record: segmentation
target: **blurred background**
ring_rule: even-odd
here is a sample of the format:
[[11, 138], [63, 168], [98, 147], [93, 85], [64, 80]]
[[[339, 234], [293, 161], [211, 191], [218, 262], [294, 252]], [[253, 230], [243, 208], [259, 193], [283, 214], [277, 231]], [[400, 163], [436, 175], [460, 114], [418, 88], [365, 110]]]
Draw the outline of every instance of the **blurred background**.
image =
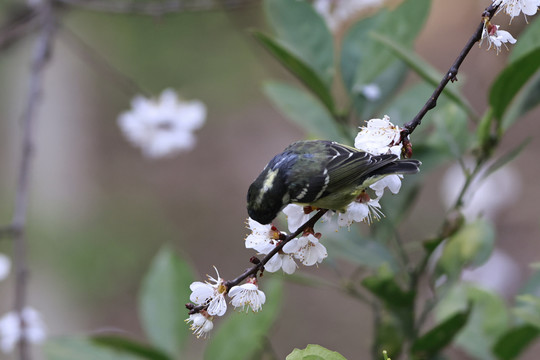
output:
[[[252, 253], [244, 247], [247, 188], [269, 159], [290, 143], [307, 136], [273, 108], [260, 89], [265, 80], [279, 78], [295, 81], [255, 42], [248, 29], [253, 28], [268, 30], [260, 4], [252, 1], [247, 6], [228, 11], [216, 10], [153, 17], [105, 13], [64, 8], [51, 60], [45, 74], [45, 87], [37, 122], [37, 143], [32, 179], [29, 225], [30, 279], [30, 303], [43, 313], [50, 335], [87, 334], [108, 329], [120, 329], [137, 338], [143, 338], [137, 311], [137, 295], [141, 282], [153, 256], [163, 244], [169, 244], [191, 264], [201, 280], [217, 265], [223, 278], [233, 278], [245, 268]], [[284, 358], [294, 348], [316, 343], [338, 351], [351, 360], [367, 357], [372, 338], [370, 309], [347, 297], [327, 290], [287, 283], [282, 313], [270, 337], [278, 358]], [[175, 88], [186, 100], [199, 99], [205, 103], [209, 112], [205, 126], [196, 133], [198, 140], [195, 150], [162, 160], [148, 160], [124, 138], [117, 124], [117, 116], [130, 108], [131, 98], [140, 92], [157, 96], [164, 88]], [[528, 265], [538, 260], [540, 252], [538, 203], [540, 199], [538, 153], [540, 146], [535, 138], [512, 165], [520, 180], [515, 187], [496, 188], [491, 195], [510, 200], [496, 218], [497, 246], [517, 266], [504, 295], [509, 302], [531, 270]], [[20, 119], [29, 84], [29, 67], [35, 36], [30, 36], [0, 51], [0, 223], [7, 224], [11, 218], [20, 149]], [[434, 0], [430, 17], [416, 45], [418, 53], [442, 72], [448, 68], [480, 21], [480, 15], [489, 1], [472, 0]], [[506, 50], [497, 56], [475, 46], [457, 76], [466, 96], [480, 114], [487, 107], [486, 90], [505, 63]], [[422, 240], [437, 228], [445, 207], [440, 196], [441, 181], [448, 164], [444, 164], [426, 178], [421, 195], [402, 234], [406, 242]], [[538, 130], [538, 109], [515, 124], [500, 147], [501, 154]], [[0, 283], [0, 313], [11, 309], [13, 279]], [[200, 359], [206, 341], [192, 337], [186, 358]], [[334, 271], [323, 265], [318, 268], [304, 268], [300, 271], [338, 281]], [[517, 39], [526, 19], [517, 18], [507, 27], [507, 17], [498, 17]], [[11, 243], [0, 242], [0, 252], [11, 253]], [[0, 12], [8, 8], [8, 0], [0, 0]], [[466, 355], [456, 350], [452, 358], [467, 359]], [[529, 357], [540, 349], [538, 345], [528, 350]], [[430, 113], [422, 125], [429, 125]], [[136, 85], [126, 84], [126, 77]]]

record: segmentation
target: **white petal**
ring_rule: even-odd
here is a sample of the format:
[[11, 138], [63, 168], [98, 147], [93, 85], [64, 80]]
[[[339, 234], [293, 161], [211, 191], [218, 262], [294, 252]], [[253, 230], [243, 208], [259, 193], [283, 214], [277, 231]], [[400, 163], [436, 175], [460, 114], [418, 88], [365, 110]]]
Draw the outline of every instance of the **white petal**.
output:
[[215, 315], [220, 316], [224, 315], [227, 309], [227, 304], [223, 294], [219, 294], [210, 301], [207, 311], [209, 315]]

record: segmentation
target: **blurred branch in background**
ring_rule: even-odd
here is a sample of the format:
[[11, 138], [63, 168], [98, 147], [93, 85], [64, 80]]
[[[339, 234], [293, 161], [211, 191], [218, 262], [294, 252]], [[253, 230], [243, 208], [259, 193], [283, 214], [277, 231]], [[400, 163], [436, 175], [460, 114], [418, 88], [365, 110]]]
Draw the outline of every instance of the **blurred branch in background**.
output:
[[[51, 56], [53, 38], [56, 28], [56, 22], [51, 1], [44, 1], [40, 6], [39, 14], [26, 19], [26, 24], [33, 24], [32, 19], [37, 19], [35, 26], [40, 29], [40, 34], [36, 40], [30, 72], [30, 82], [27, 100], [21, 123], [22, 127], [21, 155], [18, 175], [13, 217], [10, 231], [14, 241], [15, 289], [14, 309], [20, 320], [20, 333], [26, 334], [26, 323], [22, 315], [27, 303], [27, 285], [28, 275], [26, 247], [26, 231], [27, 211], [32, 163], [35, 146], [35, 123], [37, 110], [42, 92], [44, 69]], [[18, 345], [19, 360], [27, 360], [31, 358], [27, 338], [24, 334], [20, 338]]]
[[259, 0], [189, 0], [156, 1], [150, 2], [126, 1], [112, 1], [78, 0], [56, 0], [60, 3], [73, 6], [82, 7], [86, 9], [103, 12], [114, 13], [122, 13], [137, 14], [155, 16], [160, 16], [171, 13], [198, 11], [223, 10], [234, 10], [259, 3]]

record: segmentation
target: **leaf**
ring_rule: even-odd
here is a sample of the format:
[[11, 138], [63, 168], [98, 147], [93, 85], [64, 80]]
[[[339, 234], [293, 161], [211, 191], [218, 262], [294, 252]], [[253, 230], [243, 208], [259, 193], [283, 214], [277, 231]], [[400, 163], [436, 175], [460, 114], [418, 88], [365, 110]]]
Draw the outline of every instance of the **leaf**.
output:
[[398, 271], [398, 262], [387, 247], [382, 243], [369, 239], [360, 236], [354, 227], [349, 233], [344, 229], [337, 234], [329, 234], [325, 236], [325, 245], [329, 254], [349, 261], [354, 264], [373, 269], [378, 269], [382, 264], [387, 264], [389, 268], [394, 273]]
[[254, 313], [237, 312], [232, 314], [224, 320], [216, 332], [210, 339], [205, 354], [205, 359], [212, 360], [216, 359], [223, 360], [239, 360], [252, 359], [263, 346], [264, 340], [273, 324], [278, 317], [281, 305], [281, 300], [283, 291], [281, 282], [274, 279], [263, 283], [267, 286], [262, 289], [266, 295], [266, 300], [265, 304], [260, 312]]
[[329, 350], [319, 345], [309, 344], [306, 348], [301, 350], [297, 348], [292, 351], [286, 358], [286, 360], [345, 360], [347, 359], [337, 352]]
[[484, 179], [498, 170], [516, 158], [524, 149], [528, 145], [533, 138], [529, 137], [513, 149], [498, 159], [492, 164], [489, 167], [485, 172], [483, 176]]
[[520, 90], [540, 67], [540, 46], [524, 55], [512, 63], [503, 70], [496, 79], [491, 87], [489, 98], [489, 102], [492, 108], [496, 119], [501, 120], [508, 106]]
[[362, 281], [362, 285], [369, 290], [376, 296], [392, 308], [409, 308], [413, 305], [415, 294], [412, 292], [403, 290], [397, 283], [394, 278], [388, 278], [376, 276], [371, 276], [366, 278]]
[[294, 86], [277, 82], [268, 82], [264, 84], [263, 89], [265, 93], [276, 107], [287, 117], [305, 131], [319, 138], [333, 140], [340, 142], [346, 142], [349, 140], [344, 138], [328, 110], [323, 107], [319, 101], [308, 93]]
[[519, 41], [513, 46], [508, 59], [509, 62], [512, 63], [519, 59], [526, 54], [540, 46], [540, 17], [533, 20], [529, 18], [530, 23], [526, 26], [521, 34], [519, 34]]
[[518, 304], [513, 310], [514, 315], [515, 315], [523, 321], [540, 329], [540, 297], [535, 296], [530, 294], [524, 294], [516, 297]]
[[499, 296], [492, 292], [478, 288], [472, 285], [463, 284], [459, 284], [450, 288], [438, 305], [435, 312], [436, 318], [440, 321], [447, 318], [458, 311], [464, 311], [472, 303], [473, 306], [467, 323], [460, 333], [455, 338], [454, 343], [458, 346], [463, 349], [474, 358], [488, 360], [493, 358], [491, 351], [496, 339], [500, 337], [507, 329], [508, 325], [508, 311], [504, 300]]
[[460, 158], [466, 151], [470, 145], [473, 137], [468, 127], [467, 115], [462, 109], [453, 103], [450, 103], [445, 106], [439, 107], [439, 111], [435, 112], [432, 116], [432, 120], [435, 125], [435, 130], [428, 138], [426, 143], [440, 152], [445, 152], [455, 159]]
[[508, 107], [501, 122], [501, 128], [504, 133], [518, 118], [522, 116], [535, 107], [540, 103], [540, 71], [537, 71], [535, 75], [529, 80], [526, 83], [518, 93]]
[[524, 325], [510, 329], [504, 333], [497, 341], [493, 347], [493, 351], [498, 360], [510, 360], [517, 359], [520, 354], [540, 335], [540, 329], [531, 325]]
[[470, 306], [466, 311], [456, 313], [446, 319], [422, 336], [414, 341], [411, 349], [415, 356], [423, 358], [431, 358], [448, 345], [449, 345], [454, 338], [464, 327], [467, 323], [471, 310]]
[[487, 261], [493, 249], [495, 237], [493, 226], [484, 220], [479, 220], [464, 225], [459, 231], [449, 238], [443, 250], [443, 252], [437, 264], [437, 271], [447, 275], [452, 280], [458, 279], [463, 267], [472, 265], [478, 266]]
[[321, 79], [316, 72], [312, 69], [303, 61], [284, 47], [278, 42], [269, 36], [261, 32], [254, 31], [253, 34], [256, 39], [278, 60], [309, 89], [315, 94], [332, 115], [335, 113], [335, 106], [332, 96], [328, 87]]
[[[540, 269], [538, 270], [537, 270], [528, 278], [526, 282], [523, 286], [519, 293], [522, 294], [529, 294], [534, 295], [540, 297]], [[534, 268], [534, 264], [530, 266]]]
[[[373, 32], [371, 35], [372, 38], [384, 45], [403, 61], [423, 79], [434, 87], [437, 87], [444, 76], [410, 49], [404, 46], [399, 42], [395, 41], [393, 37]], [[450, 86], [446, 86], [443, 91], [446, 96], [471, 116], [471, 117], [476, 118], [477, 116], [473, 108], [461, 94], [456, 87], [450, 84]]]
[[139, 313], [144, 330], [152, 344], [174, 357], [179, 354], [185, 339], [189, 334], [189, 329], [184, 320], [187, 316], [187, 312], [184, 306], [189, 300], [190, 291], [189, 287], [193, 280], [192, 269], [168, 248], [164, 247], [159, 252], [154, 259], [143, 281], [139, 297]]
[[[411, 46], [422, 28], [429, 12], [431, 0], [406, 0], [398, 7], [392, 11], [384, 10], [377, 15], [376, 23], [371, 27], [371, 31], [394, 38], [396, 42], [401, 43], [407, 46]], [[391, 56], [387, 48], [375, 41], [370, 37], [364, 37], [360, 38], [356, 38], [356, 42], [348, 46], [357, 46], [363, 48], [358, 50], [362, 55], [358, 60], [352, 89], [357, 88], [370, 83], [394, 62], [395, 58]], [[364, 36], [361, 32], [359, 35]]]
[[138, 360], [149, 359], [149, 358], [141, 357], [97, 345], [90, 340], [91, 339], [72, 337], [62, 337], [60, 338], [54, 338], [47, 340], [44, 346], [44, 352], [46, 360], [132, 360]]
[[264, 2], [265, 12], [281, 43], [285, 45], [288, 50], [293, 53], [312, 69], [327, 86], [331, 86], [334, 73], [334, 66], [333, 62], [334, 52], [333, 37], [323, 19], [308, 2], [301, 0], [294, 1], [288, 0], [267, 0]]
[[173, 360], [169, 356], [163, 353], [159, 350], [137, 342], [133, 340], [117, 336], [95, 336], [91, 338], [92, 342], [98, 345], [122, 352], [127, 354], [131, 354], [139, 356], [142, 358], [150, 360]]

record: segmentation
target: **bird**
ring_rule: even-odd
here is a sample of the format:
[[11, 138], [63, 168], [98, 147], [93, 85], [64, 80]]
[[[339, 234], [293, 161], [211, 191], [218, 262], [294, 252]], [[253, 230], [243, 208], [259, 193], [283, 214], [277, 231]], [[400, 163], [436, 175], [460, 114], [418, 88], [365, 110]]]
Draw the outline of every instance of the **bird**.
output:
[[398, 155], [390, 154], [374, 155], [346, 145], [331, 141], [323, 140], [305, 140], [292, 143], [281, 153], [273, 157], [249, 187], [247, 195], [247, 211], [250, 218], [262, 224], [268, 224], [272, 222], [280, 211], [286, 206], [291, 203], [342, 212], [346, 211], [347, 206], [372, 184], [388, 175], [397, 174], [414, 174], [419, 171], [420, 161], [412, 159], [399, 159]]

